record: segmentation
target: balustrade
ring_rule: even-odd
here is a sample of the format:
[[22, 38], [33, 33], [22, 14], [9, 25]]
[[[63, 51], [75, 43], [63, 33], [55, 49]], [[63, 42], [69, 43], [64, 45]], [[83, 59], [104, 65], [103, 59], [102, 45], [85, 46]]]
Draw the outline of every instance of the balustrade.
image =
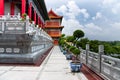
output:
[[89, 46], [87, 43], [86, 48], [86, 50], [81, 49], [81, 53], [80, 57], [81, 61], [93, 70], [99, 74], [103, 74], [107, 80], [108, 77], [110, 80], [119, 80], [120, 79], [120, 75], [119, 77], [120, 73], [120, 59], [115, 58], [105, 55], [104, 54], [104, 48], [101, 44], [99, 47], [99, 51], [100, 52], [96, 53], [89, 51], [90, 49], [89, 50]]
[[34, 34], [42, 36], [48, 39], [52, 40], [52, 38], [43, 30], [37, 26], [37, 28], [34, 22], [33, 20], [33, 23], [31, 23], [29, 22], [29, 18], [27, 15], [26, 20], [22, 21], [22, 17], [21, 19], [20, 14], [16, 15], [10, 15], [8, 12], [8, 15], [0, 16], [0, 27], [1, 25], [0, 29], [0, 33], [7, 34], [25, 34], [36, 35]]

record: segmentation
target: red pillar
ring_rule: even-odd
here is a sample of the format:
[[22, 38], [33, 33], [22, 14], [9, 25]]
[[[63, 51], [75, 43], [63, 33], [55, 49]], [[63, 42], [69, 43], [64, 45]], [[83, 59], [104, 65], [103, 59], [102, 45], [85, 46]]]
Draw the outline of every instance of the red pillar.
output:
[[44, 29], [45, 28], [45, 24], [42, 22], [42, 28]]
[[42, 22], [39, 16], [39, 24], [42, 29]]
[[20, 13], [24, 14], [26, 10], [26, 0], [21, 0], [22, 2], [22, 7], [21, 5], [22, 9], [21, 11], [23, 11]]
[[40, 27], [39, 20], [39, 15], [38, 18], [38, 24]]
[[10, 13], [12, 15], [14, 15], [15, 7], [15, 6], [14, 2], [11, 2]]
[[34, 9], [34, 21], [36, 25], [36, 11]]
[[4, 0], [0, 0], [0, 15], [4, 15]]
[[31, 18], [32, 12], [32, 2], [30, 2], [29, 7], [29, 14], [28, 12], [29, 18]]

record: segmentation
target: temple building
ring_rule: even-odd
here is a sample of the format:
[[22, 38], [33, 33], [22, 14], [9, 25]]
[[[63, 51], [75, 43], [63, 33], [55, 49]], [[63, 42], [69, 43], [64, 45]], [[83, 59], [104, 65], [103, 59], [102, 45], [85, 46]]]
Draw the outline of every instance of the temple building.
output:
[[61, 16], [57, 15], [52, 9], [48, 12], [49, 19], [51, 20], [47, 20], [45, 23], [45, 31], [51, 36], [54, 41], [54, 45], [58, 45], [58, 41], [61, 35], [62, 30], [64, 26], [61, 26], [61, 24], [63, 16]]
[[44, 27], [44, 24], [45, 20], [49, 19], [48, 16], [47, 11], [44, 0], [0, 0], [0, 17], [2, 17], [4, 15], [11, 15], [12, 18], [12, 16], [15, 17], [14, 15], [18, 15], [22, 16], [27, 14], [29, 16], [30, 20], [34, 21], [34, 23], [39, 25], [40, 27]]
[[47, 54], [45, 53], [51, 49], [53, 45], [53, 41], [51, 37], [43, 30], [44, 26], [46, 20], [50, 20], [49, 19], [47, 11], [44, 0], [0, 0], [0, 63], [21, 63], [36, 64], [39, 60], [43, 58], [44, 57], [42, 56]]

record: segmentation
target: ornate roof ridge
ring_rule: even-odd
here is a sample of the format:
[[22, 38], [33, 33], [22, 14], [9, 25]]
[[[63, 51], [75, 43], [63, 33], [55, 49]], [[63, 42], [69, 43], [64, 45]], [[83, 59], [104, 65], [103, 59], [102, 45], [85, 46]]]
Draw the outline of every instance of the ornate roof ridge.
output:
[[52, 9], [48, 12], [48, 16], [51, 18], [62, 18], [64, 16], [57, 15]]

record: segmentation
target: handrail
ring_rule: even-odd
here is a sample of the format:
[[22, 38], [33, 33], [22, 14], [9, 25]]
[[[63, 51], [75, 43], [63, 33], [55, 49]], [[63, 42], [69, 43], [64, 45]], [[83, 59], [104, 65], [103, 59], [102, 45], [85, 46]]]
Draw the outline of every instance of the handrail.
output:
[[9, 12], [8, 15], [2, 15], [4, 16], [0, 15], [0, 27], [1, 25], [0, 30], [0, 34], [22, 34], [37, 35], [42, 36], [52, 41], [52, 38], [41, 28], [40, 28], [34, 24], [34, 20], [31, 24], [29, 21], [29, 17], [27, 15], [26, 20], [22, 21], [22, 19], [20, 15], [21, 14], [15, 15], [9, 15]]
[[115, 58], [110, 56], [104, 55], [102, 54], [104, 54], [104, 50], [99, 49], [99, 52], [97, 54], [94, 52], [88, 51], [91, 49], [86, 50], [80, 49], [82, 51], [80, 55], [80, 58], [83, 63], [84, 63], [94, 71], [97, 72], [100, 76], [102, 74], [111, 80], [119, 80], [120, 78], [119, 73], [120, 75], [120, 59]]

